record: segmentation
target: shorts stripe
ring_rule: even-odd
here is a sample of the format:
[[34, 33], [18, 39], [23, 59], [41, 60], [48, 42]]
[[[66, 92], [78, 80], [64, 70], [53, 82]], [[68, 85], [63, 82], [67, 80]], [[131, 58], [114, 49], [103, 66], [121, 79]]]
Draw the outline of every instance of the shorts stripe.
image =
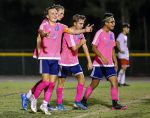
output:
[[61, 76], [62, 68], [61, 64], [60, 66], [59, 64], [59, 69], [58, 76]]
[[93, 69], [91, 75], [93, 77], [95, 70], [95, 66], [93, 66]]
[[42, 60], [40, 60], [40, 74], [42, 74]]

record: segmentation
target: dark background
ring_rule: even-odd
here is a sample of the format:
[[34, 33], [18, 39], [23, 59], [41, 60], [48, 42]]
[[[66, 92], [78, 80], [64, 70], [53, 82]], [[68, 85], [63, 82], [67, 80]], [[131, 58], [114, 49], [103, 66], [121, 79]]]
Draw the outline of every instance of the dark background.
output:
[[[65, 7], [65, 16], [60, 23], [66, 24], [68, 27], [72, 26], [72, 16], [75, 14], [85, 15], [86, 19], [85, 26], [89, 23], [94, 25], [92, 33], [84, 33], [87, 40], [87, 45], [90, 52], [92, 53], [91, 47], [91, 43], [96, 32], [96, 31], [100, 29], [102, 24], [103, 16], [106, 13], [113, 13], [116, 23], [114, 30], [115, 36], [116, 38], [122, 29], [121, 26], [123, 22], [129, 23], [131, 27], [128, 36], [128, 45], [130, 53], [141, 53], [150, 52], [150, 40], [149, 42], [150, 35], [149, 31], [150, 23], [149, 21], [150, 17], [149, 13], [150, 11], [150, 0], [0, 0], [0, 52], [33, 52], [36, 45], [36, 40], [39, 26], [44, 18], [43, 17], [43, 13], [44, 9], [55, 4], [59, 4]], [[24, 57], [0, 56], [0, 75], [38, 75], [38, 62], [31, 57]], [[150, 76], [150, 69], [149, 57], [143, 57], [137, 56], [139, 57], [130, 57], [130, 67], [125, 74], [128, 76]], [[87, 61], [85, 57], [79, 57], [79, 61], [86, 76], [89, 76], [91, 72], [87, 70]], [[84, 52], [81, 47], [78, 52]], [[92, 61], [95, 58], [91, 57]], [[118, 61], [119, 67], [120, 69], [120, 64]], [[118, 51], [116, 48], [116, 52]]]
[[150, 10], [150, 0], [0, 0], [0, 49], [34, 49], [39, 26], [43, 19], [43, 12], [45, 8], [53, 5], [54, 4], [59, 4], [65, 7], [65, 16], [61, 22], [62, 23], [68, 25], [69, 27], [72, 26], [72, 16], [78, 13], [86, 16], [86, 20], [85, 25], [88, 23], [95, 24], [94, 29], [92, 33], [86, 33], [85, 36], [88, 40], [87, 44], [91, 53], [91, 45], [90, 45], [97, 30], [101, 29], [103, 15], [108, 12], [113, 13], [116, 21], [116, 25], [114, 31], [116, 38], [121, 31], [121, 25], [124, 21], [131, 25], [131, 30], [129, 36], [129, 42], [128, 40], [130, 50], [143, 50], [145, 51], [150, 50], [150, 41], [148, 40], [150, 36], [149, 31], [150, 22], [148, 22], [150, 18], [149, 12]]

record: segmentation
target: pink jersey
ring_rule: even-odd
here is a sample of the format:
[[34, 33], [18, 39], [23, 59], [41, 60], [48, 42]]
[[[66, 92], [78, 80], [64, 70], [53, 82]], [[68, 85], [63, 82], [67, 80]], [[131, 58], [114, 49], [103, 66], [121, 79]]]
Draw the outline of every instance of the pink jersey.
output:
[[94, 58], [93, 66], [99, 66], [110, 67], [114, 66], [114, 64], [112, 58], [112, 49], [115, 45], [116, 47], [114, 33], [110, 31], [108, 32], [110, 33], [106, 33], [103, 29], [101, 29], [97, 31], [93, 40], [92, 45], [96, 45], [98, 50], [108, 61], [109, 62], [108, 65], [104, 65], [104, 64], [99, 56], [95, 55], [95, 60]]
[[[39, 59], [47, 59], [54, 60], [58, 60], [62, 59], [60, 57], [61, 41], [62, 33], [64, 33], [64, 30], [67, 26], [60, 23], [56, 23], [56, 25], [55, 26], [51, 26], [47, 20], [44, 20], [40, 26], [39, 28], [39, 32], [40, 30], [44, 30], [46, 33], [50, 31], [50, 35], [53, 36], [49, 38], [43, 37], [41, 44], [41, 48], [39, 56], [38, 60]], [[37, 55], [37, 49], [36, 47], [34, 54], [33, 58], [34, 57], [38, 56]]]
[[73, 35], [65, 33], [63, 39], [62, 47], [61, 60], [59, 60], [59, 65], [68, 66], [73, 66], [79, 64], [78, 57], [78, 50], [75, 51], [71, 50], [71, 47], [75, 46], [80, 43], [81, 38], [85, 37], [84, 36], [83, 34], [75, 35]]

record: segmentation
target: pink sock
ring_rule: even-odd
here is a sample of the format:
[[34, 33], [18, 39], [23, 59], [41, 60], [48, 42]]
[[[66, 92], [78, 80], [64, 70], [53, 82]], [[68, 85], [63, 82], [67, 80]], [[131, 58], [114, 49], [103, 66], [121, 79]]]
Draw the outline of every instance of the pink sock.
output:
[[112, 100], [118, 100], [118, 98], [119, 90], [114, 88], [111, 88], [111, 92]]
[[89, 98], [93, 91], [90, 86], [90, 84], [86, 89], [85, 94], [84, 92], [84, 96], [87, 100]]
[[34, 94], [35, 99], [37, 99], [40, 95], [43, 89], [47, 87], [49, 84], [50, 83], [46, 81], [42, 81], [37, 87]]
[[34, 94], [36, 87], [43, 81], [41, 80], [39, 81], [38, 81], [32, 89], [31, 88], [32, 94]]
[[57, 95], [57, 104], [60, 105], [62, 104], [62, 100], [63, 92], [63, 88], [56, 87], [58, 88], [56, 89]]
[[76, 102], [80, 102], [81, 97], [83, 92], [84, 87], [85, 86], [78, 83], [77, 90], [76, 99], [75, 100]]
[[51, 82], [49, 82], [49, 86], [45, 93], [44, 100], [47, 102], [49, 102], [50, 99], [54, 88], [55, 87], [55, 83]]

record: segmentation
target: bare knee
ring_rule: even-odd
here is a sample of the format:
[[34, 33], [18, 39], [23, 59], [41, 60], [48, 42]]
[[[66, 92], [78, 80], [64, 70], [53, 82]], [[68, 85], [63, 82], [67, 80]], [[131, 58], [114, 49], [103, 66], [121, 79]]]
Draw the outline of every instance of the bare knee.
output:
[[82, 73], [77, 75], [76, 74], [77, 81], [78, 79], [79, 84], [84, 85], [85, 81], [85, 79]]
[[94, 90], [99, 84], [100, 80], [98, 79], [92, 79], [92, 81], [90, 85], [91, 89]]
[[65, 83], [66, 78], [59, 78], [58, 85], [59, 88], [63, 88]]
[[126, 66], [122, 66], [122, 70], [125, 71], [126, 70]]

